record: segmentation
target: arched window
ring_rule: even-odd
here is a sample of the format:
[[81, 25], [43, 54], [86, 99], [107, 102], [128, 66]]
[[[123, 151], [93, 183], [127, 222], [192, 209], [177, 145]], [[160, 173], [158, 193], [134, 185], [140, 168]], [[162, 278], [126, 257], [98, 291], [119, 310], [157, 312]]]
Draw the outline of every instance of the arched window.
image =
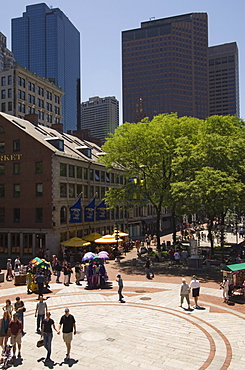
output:
[[67, 223], [67, 210], [65, 206], [62, 206], [60, 210], [60, 223]]

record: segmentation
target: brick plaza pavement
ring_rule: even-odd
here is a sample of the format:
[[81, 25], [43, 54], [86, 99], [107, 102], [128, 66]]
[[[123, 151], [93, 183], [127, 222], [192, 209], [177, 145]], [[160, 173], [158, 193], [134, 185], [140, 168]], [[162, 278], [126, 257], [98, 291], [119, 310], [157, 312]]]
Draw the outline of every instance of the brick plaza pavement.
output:
[[[82, 286], [77, 286], [73, 283], [68, 288], [61, 284], [51, 283], [52, 292], [46, 295], [48, 307], [57, 325], [65, 307], [69, 307], [71, 313], [76, 317], [78, 333], [72, 341], [71, 359], [68, 364], [64, 362], [65, 348], [62, 338], [54, 332], [51, 357], [53, 362], [43, 363], [47, 351], [43, 348], [36, 348], [36, 342], [40, 337], [35, 333], [36, 323], [34, 314], [37, 301], [35, 295], [27, 295], [25, 286], [14, 287], [11, 283], [2, 285], [0, 291], [0, 306], [8, 296], [13, 301], [18, 294], [25, 302], [27, 310], [25, 314], [25, 328], [26, 334], [23, 338], [22, 360], [16, 360], [14, 367], [19, 369], [30, 370], [51, 368], [94, 369], [123, 369], [128, 370], [135, 369], [172, 370], [176, 369], [201, 370], [207, 369], [212, 370], [239, 370], [245, 368], [245, 358], [244, 351], [245, 339], [244, 335], [245, 311], [243, 305], [228, 306], [222, 302], [222, 294], [217, 279], [211, 282], [206, 279], [201, 279], [200, 309], [187, 310], [179, 307], [179, 287], [182, 277], [186, 275], [188, 283], [191, 275], [185, 268], [179, 276], [157, 274], [153, 280], [147, 280], [144, 275], [142, 266], [137, 267], [143, 271], [137, 274], [132, 270], [126, 274], [123, 263], [119, 265], [112, 261], [107, 264], [107, 270], [112, 285], [111, 289], [95, 290], [86, 290], [84, 281]], [[124, 288], [123, 292], [126, 303], [122, 304], [118, 302], [117, 287], [115, 276], [118, 271], [122, 273], [124, 280]], [[135, 251], [126, 256], [125, 260], [133, 258]]]

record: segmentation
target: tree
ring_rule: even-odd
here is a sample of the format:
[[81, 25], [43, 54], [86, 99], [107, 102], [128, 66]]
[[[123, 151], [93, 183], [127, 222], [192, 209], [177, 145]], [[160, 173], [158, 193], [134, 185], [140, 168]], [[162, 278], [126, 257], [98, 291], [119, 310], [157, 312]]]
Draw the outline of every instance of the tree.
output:
[[107, 154], [100, 159], [108, 169], [114, 167], [123, 168], [125, 179], [124, 185], [117, 188], [110, 188], [106, 194], [106, 202], [110, 207], [114, 207], [118, 205], [123, 206], [132, 207], [151, 203], [156, 211], [156, 227], [157, 243], [160, 247], [160, 224], [162, 208], [167, 207], [173, 204], [173, 199], [171, 196], [171, 183], [180, 177], [184, 177], [184, 170], [178, 174], [173, 171], [174, 160], [177, 155], [182, 157], [183, 141], [187, 143], [192, 141], [191, 136], [195, 136], [201, 121], [193, 118], [178, 118], [176, 114], [169, 115], [161, 115], [154, 117], [152, 121], [145, 119], [136, 124], [128, 123], [119, 126], [112, 137], [108, 138], [106, 142], [103, 146], [103, 151]]

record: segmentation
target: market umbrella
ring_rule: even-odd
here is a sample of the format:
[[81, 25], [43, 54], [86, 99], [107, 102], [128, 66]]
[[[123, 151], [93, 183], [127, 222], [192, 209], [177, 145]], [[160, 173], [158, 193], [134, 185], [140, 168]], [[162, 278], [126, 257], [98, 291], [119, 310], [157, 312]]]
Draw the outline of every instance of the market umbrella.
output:
[[124, 237], [129, 236], [129, 234], [121, 231], [119, 230], [114, 230], [114, 233], [112, 234], [115, 238], [115, 236]]
[[98, 255], [99, 258], [102, 259], [106, 260], [109, 259], [109, 254], [107, 252], [103, 251], [101, 252], [99, 252]]
[[87, 254], [86, 252], [82, 259], [82, 261], [91, 260], [95, 259], [94, 258], [95, 254], [91, 252], [87, 252]]
[[91, 243], [87, 241], [77, 237], [74, 237], [66, 241], [59, 243], [63, 246], [70, 247], [78, 247], [87, 246], [91, 244]]
[[30, 261], [30, 264], [35, 267], [38, 268], [49, 268], [51, 267], [50, 262], [49, 262], [44, 259], [38, 258], [40, 257], [36, 257]]
[[105, 235], [100, 238], [95, 240], [95, 243], [104, 244], [113, 244], [124, 240], [120, 239], [118, 239], [117, 241], [113, 235]]
[[97, 239], [100, 238], [102, 235], [98, 233], [94, 233], [96, 232], [89, 234], [90, 235], [83, 236], [83, 239], [90, 242], [94, 242], [96, 238]]

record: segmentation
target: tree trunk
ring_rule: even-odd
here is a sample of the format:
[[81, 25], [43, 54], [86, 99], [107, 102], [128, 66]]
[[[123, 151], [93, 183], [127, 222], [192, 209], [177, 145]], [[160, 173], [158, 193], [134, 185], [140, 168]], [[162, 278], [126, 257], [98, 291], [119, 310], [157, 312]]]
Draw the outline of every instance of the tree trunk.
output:
[[173, 244], [176, 245], [177, 243], [177, 238], [176, 223], [176, 219], [175, 208], [173, 205], [172, 212], [172, 220], [173, 236]]
[[220, 242], [222, 253], [222, 261], [224, 257], [224, 252], [225, 236], [225, 214], [223, 213], [221, 217], [220, 232]]
[[214, 242], [212, 232], [213, 224], [213, 220], [211, 220], [213, 219], [209, 220], [208, 225], [208, 237], [210, 241], [211, 251], [211, 256], [215, 255], [214, 254]]
[[161, 210], [156, 209], [157, 211], [157, 215], [156, 228], [157, 244], [157, 250], [160, 250], [161, 249], [160, 238], [160, 234], [161, 230], [160, 226], [161, 216]]

